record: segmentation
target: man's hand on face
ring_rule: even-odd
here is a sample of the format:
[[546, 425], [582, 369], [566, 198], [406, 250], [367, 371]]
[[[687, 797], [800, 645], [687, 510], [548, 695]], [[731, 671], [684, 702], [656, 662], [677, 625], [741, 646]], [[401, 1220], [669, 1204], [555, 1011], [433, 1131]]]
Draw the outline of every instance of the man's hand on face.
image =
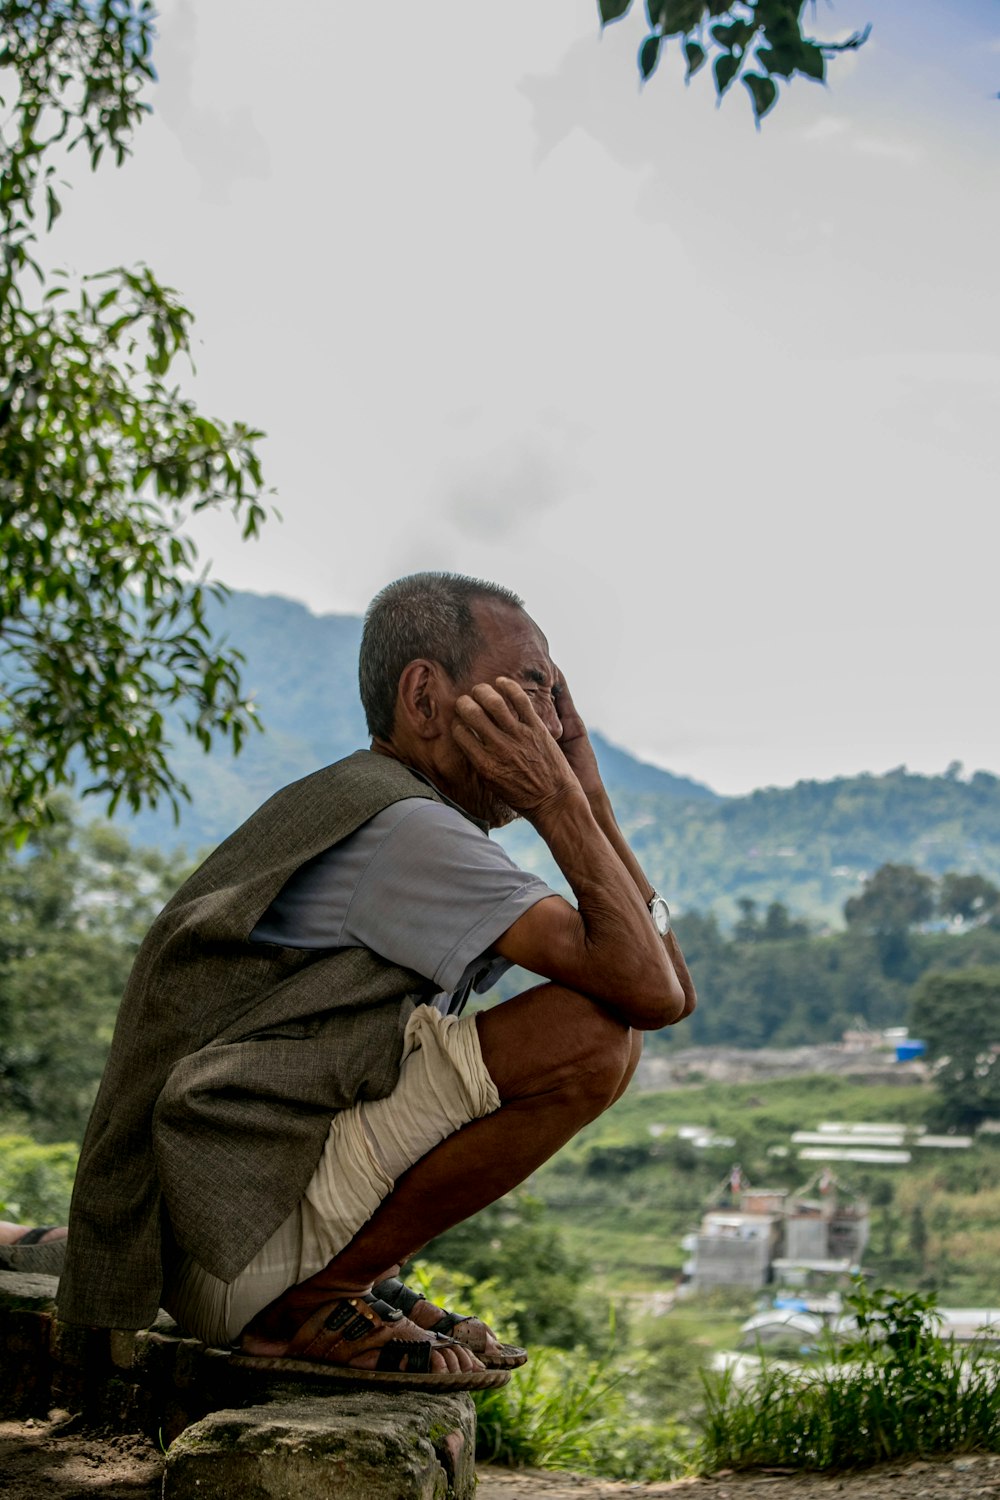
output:
[[603, 793], [604, 789], [595, 754], [585, 725], [575, 705], [567, 683], [561, 672], [557, 672], [557, 677], [553, 695], [556, 711], [562, 724], [562, 733], [559, 743], [559, 747], [589, 799]]
[[495, 686], [482, 682], [456, 700], [452, 733], [456, 743], [478, 773], [515, 812], [532, 819], [568, 792], [581, 789], [570, 760], [537, 713], [527, 693], [511, 678], [497, 677]]

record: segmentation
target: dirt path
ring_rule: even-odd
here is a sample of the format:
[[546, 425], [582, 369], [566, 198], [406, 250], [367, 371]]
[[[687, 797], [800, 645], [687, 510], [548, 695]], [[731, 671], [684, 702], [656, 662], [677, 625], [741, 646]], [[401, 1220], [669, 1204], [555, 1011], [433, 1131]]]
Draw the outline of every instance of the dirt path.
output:
[[[860, 1473], [830, 1477], [784, 1473], [720, 1474], [709, 1479], [680, 1481], [662, 1485], [636, 1485], [561, 1473], [480, 1467], [477, 1500], [643, 1500], [1000, 1500], [1000, 1455], [975, 1455], [937, 1462], [886, 1465]], [[110, 1496], [136, 1500], [159, 1500], [164, 1456], [155, 1444], [139, 1436], [103, 1436], [78, 1430], [72, 1422], [62, 1426], [31, 1422], [0, 1422], [0, 1497], [8, 1500], [98, 1500]]]
[[683, 1480], [665, 1484], [639, 1485], [537, 1471], [515, 1471], [481, 1467], [476, 1500], [627, 1500], [755, 1500], [992, 1500], [1000, 1495], [1000, 1455], [980, 1455], [933, 1463], [892, 1464], [859, 1473], [832, 1476], [760, 1471], [748, 1474], [719, 1474], [709, 1479]]
[[136, 1500], [160, 1500], [163, 1455], [156, 1445], [139, 1435], [97, 1436], [78, 1431], [72, 1420], [63, 1427], [29, 1419], [25, 1422], [0, 1422], [0, 1497], [9, 1500], [97, 1500], [106, 1495]]

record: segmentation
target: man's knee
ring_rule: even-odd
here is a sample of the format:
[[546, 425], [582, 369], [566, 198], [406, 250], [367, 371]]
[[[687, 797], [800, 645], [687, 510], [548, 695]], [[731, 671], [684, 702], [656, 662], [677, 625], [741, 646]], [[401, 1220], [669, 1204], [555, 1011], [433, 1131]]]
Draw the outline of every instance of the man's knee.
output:
[[619, 1094], [626, 1073], [633, 1063], [630, 1027], [588, 997], [556, 984], [539, 986], [477, 1017], [484, 1060], [504, 1101], [550, 1093], [592, 1119], [602, 1112]]

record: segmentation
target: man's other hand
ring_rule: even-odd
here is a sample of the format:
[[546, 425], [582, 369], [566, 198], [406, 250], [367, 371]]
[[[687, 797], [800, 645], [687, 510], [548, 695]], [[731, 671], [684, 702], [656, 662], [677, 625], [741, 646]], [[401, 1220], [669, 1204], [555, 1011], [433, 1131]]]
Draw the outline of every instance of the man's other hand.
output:
[[480, 776], [493, 787], [513, 810], [531, 820], [565, 795], [580, 791], [580, 785], [568, 758], [561, 752], [558, 740], [538, 715], [528, 694], [512, 679], [498, 676], [495, 686], [482, 682], [456, 700], [453, 730], [454, 740]]
[[562, 725], [562, 734], [559, 741], [560, 749], [590, 801], [605, 792], [595, 753], [585, 725], [574, 703], [570, 690], [563, 674], [557, 668], [557, 678], [553, 694], [556, 710]]

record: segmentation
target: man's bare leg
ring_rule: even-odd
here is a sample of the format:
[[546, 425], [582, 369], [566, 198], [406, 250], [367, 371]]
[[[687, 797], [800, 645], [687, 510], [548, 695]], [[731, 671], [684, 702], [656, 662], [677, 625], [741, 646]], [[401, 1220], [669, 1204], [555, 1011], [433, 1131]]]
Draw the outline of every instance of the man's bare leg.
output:
[[500, 1093], [501, 1109], [446, 1138], [404, 1174], [367, 1224], [320, 1273], [290, 1289], [254, 1319], [243, 1335], [243, 1348], [252, 1353], [279, 1354], [318, 1307], [340, 1296], [362, 1294], [426, 1242], [506, 1194], [619, 1097], [634, 1070], [640, 1048], [629, 1028], [591, 1000], [556, 985], [542, 985], [476, 1017], [483, 1060]]
[[[625, 1093], [634, 1074], [642, 1053], [644, 1033], [632, 1028], [630, 1036], [630, 1056], [617, 1091], [608, 1106], [613, 1105]], [[423, 1297], [409, 1313], [408, 1317], [421, 1328], [430, 1329], [445, 1315], [446, 1309]], [[471, 1344], [476, 1340], [483, 1339], [485, 1343], [475, 1342], [475, 1347], [499, 1352], [499, 1346], [490, 1329], [477, 1318], [462, 1319], [461, 1327], [471, 1329], [475, 1338], [463, 1340]], [[379, 1279], [399, 1276], [403, 1268], [397, 1264], [387, 1269]], [[455, 1332], [452, 1336], [462, 1340], [463, 1334]], [[424, 1247], [420, 1245], [411, 1254], [419, 1253]]]

